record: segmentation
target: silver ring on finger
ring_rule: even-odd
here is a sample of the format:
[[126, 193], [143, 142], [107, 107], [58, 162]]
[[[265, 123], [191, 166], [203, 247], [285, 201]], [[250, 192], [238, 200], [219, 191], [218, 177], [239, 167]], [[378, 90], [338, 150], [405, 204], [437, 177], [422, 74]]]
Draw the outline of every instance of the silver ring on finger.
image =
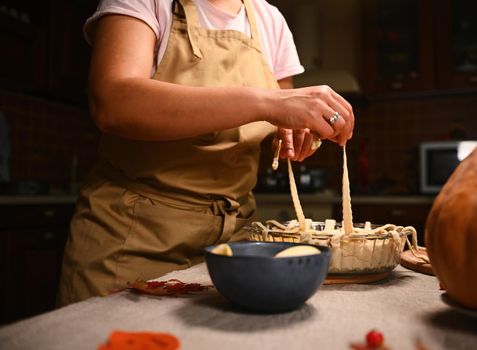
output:
[[334, 125], [338, 120], [340, 118], [340, 114], [339, 113], [335, 111], [333, 115], [330, 117], [328, 121], [329, 121], [330, 125]]

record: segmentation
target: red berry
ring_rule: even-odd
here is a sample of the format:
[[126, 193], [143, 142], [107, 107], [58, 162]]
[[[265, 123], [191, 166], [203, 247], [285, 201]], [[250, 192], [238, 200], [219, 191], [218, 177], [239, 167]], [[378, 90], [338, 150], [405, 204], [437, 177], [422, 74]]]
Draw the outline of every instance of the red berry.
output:
[[368, 346], [372, 348], [378, 348], [382, 346], [384, 342], [384, 337], [382, 333], [378, 331], [373, 329], [366, 334], [366, 341]]

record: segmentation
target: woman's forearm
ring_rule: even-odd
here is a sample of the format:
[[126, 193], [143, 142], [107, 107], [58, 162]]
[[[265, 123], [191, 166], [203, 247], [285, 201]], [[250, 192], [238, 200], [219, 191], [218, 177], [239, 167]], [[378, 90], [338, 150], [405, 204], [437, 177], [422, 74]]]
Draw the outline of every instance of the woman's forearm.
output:
[[133, 139], [148, 140], [152, 141], [181, 139], [220, 130], [237, 127], [243, 124], [266, 119], [273, 103], [274, 93], [270, 90], [243, 87], [217, 88], [193, 87], [173, 84], [142, 78], [125, 78], [116, 80], [109, 80], [97, 85], [90, 95], [90, 107], [94, 120], [102, 131]]

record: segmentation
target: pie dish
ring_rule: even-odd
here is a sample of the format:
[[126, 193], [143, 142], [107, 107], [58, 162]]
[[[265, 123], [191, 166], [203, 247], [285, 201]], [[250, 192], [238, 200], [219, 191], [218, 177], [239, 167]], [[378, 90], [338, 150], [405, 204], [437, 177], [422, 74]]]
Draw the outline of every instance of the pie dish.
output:
[[[372, 281], [386, 277], [400, 262], [400, 257], [407, 242], [413, 254], [421, 259], [425, 260], [422, 254], [418, 254], [417, 234], [415, 229], [410, 226], [404, 227], [391, 224], [381, 225], [374, 225], [369, 221], [362, 224], [353, 223], [353, 219], [351, 203], [350, 186], [347, 163], [346, 147], [343, 147], [342, 204], [343, 202], [342, 221], [338, 222], [329, 218], [325, 222], [315, 221], [305, 217], [299, 198], [290, 158], [287, 162], [291, 196], [297, 219], [284, 223], [273, 220], [266, 221], [265, 223], [255, 222], [248, 228], [249, 239], [253, 241], [305, 243], [330, 248], [331, 258], [328, 274], [341, 275], [343, 280], [357, 275], [372, 274], [377, 277]], [[411, 234], [412, 244], [407, 238]]]
[[352, 234], [343, 235], [341, 225], [333, 220], [326, 220], [326, 222], [309, 222], [308, 228], [304, 233], [298, 231], [298, 222], [292, 221], [282, 224], [272, 220], [265, 223], [255, 222], [247, 228], [250, 240], [268, 242], [292, 242], [297, 243], [304, 242], [310, 244], [329, 247], [331, 251], [331, 259], [328, 274], [374, 274], [392, 271], [400, 262], [400, 257], [409, 235], [415, 235], [414, 227], [405, 227], [388, 224], [383, 226], [373, 225], [369, 223], [359, 224], [354, 224]]

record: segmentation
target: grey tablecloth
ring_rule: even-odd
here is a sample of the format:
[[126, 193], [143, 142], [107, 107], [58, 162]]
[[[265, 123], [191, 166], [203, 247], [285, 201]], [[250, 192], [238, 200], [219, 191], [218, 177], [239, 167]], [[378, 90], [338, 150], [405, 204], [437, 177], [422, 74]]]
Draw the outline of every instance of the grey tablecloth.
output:
[[[249, 349], [349, 349], [350, 342], [361, 341], [370, 329], [377, 328], [384, 333], [386, 344], [393, 350], [414, 349], [414, 338], [419, 337], [429, 349], [477, 349], [477, 318], [450, 307], [441, 300], [437, 279], [398, 267], [389, 279], [378, 283], [363, 285], [325, 285], [301, 308], [293, 312], [275, 315], [262, 315], [246, 313], [236, 309], [214, 291], [186, 297], [155, 297], [124, 292], [106, 297], [93, 298], [58, 310], [0, 328], [0, 349], [96, 349], [100, 343], [104, 342], [113, 330], [168, 332], [180, 338], [181, 349]], [[189, 282], [211, 283], [205, 267], [202, 263], [192, 268], [167, 275], [163, 279], [176, 278]]]

